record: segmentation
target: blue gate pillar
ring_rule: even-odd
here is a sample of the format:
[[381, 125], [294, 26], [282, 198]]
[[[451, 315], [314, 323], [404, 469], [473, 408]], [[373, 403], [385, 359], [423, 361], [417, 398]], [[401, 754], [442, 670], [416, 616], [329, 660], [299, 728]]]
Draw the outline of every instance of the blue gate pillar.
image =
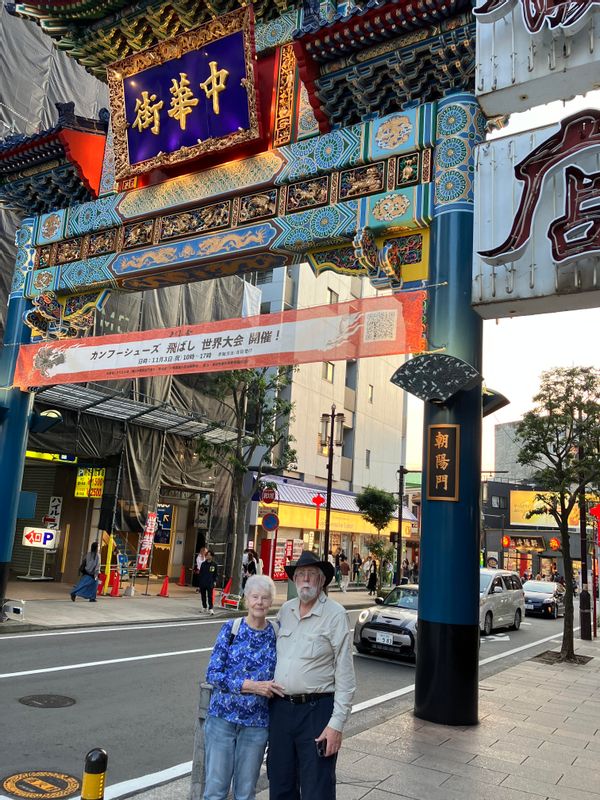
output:
[[29, 304], [23, 296], [25, 277], [33, 265], [33, 219], [25, 219], [17, 235], [17, 254], [16, 267], [8, 307], [3, 347], [0, 353], [0, 507], [2, 511], [2, 523], [0, 527], [0, 621], [3, 621], [2, 609], [8, 580], [26, 451], [29, 425], [33, 402], [33, 394], [12, 387], [14, 371], [20, 345], [29, 341], [29, 330], [23, 323], [23, 315]]
[[[461, 725], [476, 724], [478, 719], [479, 591], [479, 512], [482, 406], [481, 385], [460, 391], [442, 404], [425, 402], [421, 539], [419, 573], [418, 659], [416, 667], [415, 716], [440, 724]], [[483, 137], [485, 120], [474, 97], [469, 94], [453, 94], [438, 102], [435, 162], [435, 209], [431, 232], [431, 269], [427, 316], [430, 348], [461, 359], [481, 372], [482, 321], [471, 308], [471, 274], [473, 234], [473, 148]], [[432, 478], [431, 471], [435, 466], [432, 434], [442, 435], [450, 429], [453, 438], [438, 462], [438, 472]], [[443, 491], [444, 474], [453, 474], [454, 490]], [[441, 488], [439, 495], [430, 489], [439, 479]]]

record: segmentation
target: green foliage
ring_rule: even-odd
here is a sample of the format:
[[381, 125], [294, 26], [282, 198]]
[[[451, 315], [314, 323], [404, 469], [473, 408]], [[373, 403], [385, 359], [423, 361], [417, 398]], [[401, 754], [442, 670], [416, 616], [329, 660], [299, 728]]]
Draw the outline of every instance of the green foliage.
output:
[[585, 487], [597, 487], [600, 477], [600, 369], [585, 367], [556, 368], [542, 373], [540, 388], [534, 399], [534, 409], [526, 413], [517, 428], [517, 436], [521, 443], [518, 462], [533, 469], [533, 478], [541, 489], [536, 495], [537, 506], [527, 516], [532, 517], [548, 512], [554, 519], [559, 527], [566, 583], [566, 609], [561, 654], [564, 660], [574, 660], [573, 623], [573, 567], [570, 549], [568, 518]]
[[378, 532], [385, 528], [390, 522], [393, 517], [393, 513], [398, 505], [394, 495], [384, 490], [371, 486], [367, 486], [363, 491], [356, 496], [356, 504], [364, 519], [375, 527]]
[[286, 369], [263, 368], [256, 370], [239, 370], [218, 374], [209, 384], [205, 391], [209, 395], [220, 401], [223, 411], [223, 419], [230, 419], [230, 424], [223, 423], [215, 426], [231, 436], [224, 442], [215, 441], [213, 437], [198, 439], [197, 453], [202, 464], [210, 468], [220, 466], [236, 478], [251, 471], [257, 474], [248, 495], [252, 495], [266, 469], [271, 472], [287, 468], [296, 458], [292, 437], [288, 433], [289, 423], [292, 419], [292, 403], [286, 398], [284, 389], [291, 383], [291, 372]]
[[394, 564], [395, 548], [389, 541], [379, 537], [370, 537], [368, 543], [370, 552], [376, 557], [378, 563], [377, 582], [377, 591], [380, 592], [384, 577], [383, 570], [383, 563], [384, 559]]

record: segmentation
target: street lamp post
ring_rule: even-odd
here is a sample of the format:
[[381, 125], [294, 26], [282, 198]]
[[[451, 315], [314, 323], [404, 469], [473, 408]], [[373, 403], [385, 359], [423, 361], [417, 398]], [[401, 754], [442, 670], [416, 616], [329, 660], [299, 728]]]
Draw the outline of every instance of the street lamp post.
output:
[[402, 530], [403, 508], [404, 482], [404, 478], [408, 471], [402, 464], [397, 471], [398, 479], [398, 493], [399, 497], [398, 510], [398, 523], [397, 546], [397, 560], [396, 585], [400, 585], [401, 575], [401, 565], [403, 558], [403, 545]]
[[321, 419], [321, 432], [320, 439], [322, 448], [327, 442], [328, 451], [327, 476], [326, 509], [324, 539], [324, 560], [327, 560], [329, 552], [331, 502], [333, 475], [333, 463], [334, 445], [341, 446], [343, 433], [344, 414], [340, 413], [336, 414], [336, 407], [333, 403], [330, 414], [322, 414]]

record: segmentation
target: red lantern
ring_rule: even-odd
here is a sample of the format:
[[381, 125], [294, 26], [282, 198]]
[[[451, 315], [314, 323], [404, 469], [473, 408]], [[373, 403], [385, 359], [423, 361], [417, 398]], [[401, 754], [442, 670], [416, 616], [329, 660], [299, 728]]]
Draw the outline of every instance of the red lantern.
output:
[[510, 536], [506, 535], [502, 535], [502, 547], [507, 549], [510, 545]]
[[560, 549], [560, 542], [558, 538], [554, 537], [552, 537], [549, 541], [549, 546], [551, 550], [555, 551]]

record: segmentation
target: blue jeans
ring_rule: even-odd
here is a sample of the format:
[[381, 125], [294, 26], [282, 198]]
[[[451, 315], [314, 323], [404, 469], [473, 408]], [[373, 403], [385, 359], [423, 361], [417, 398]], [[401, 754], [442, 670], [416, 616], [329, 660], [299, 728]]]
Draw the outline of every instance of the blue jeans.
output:
[[205, 783], [204, 800], [226, 800], [233, 778], [233, 800], [254, 800], [257, 783], [268, 737], [268, 728], [236, 725], [218, 717], [209, 715], [206, 719], [204, 728], [205, 744]]

